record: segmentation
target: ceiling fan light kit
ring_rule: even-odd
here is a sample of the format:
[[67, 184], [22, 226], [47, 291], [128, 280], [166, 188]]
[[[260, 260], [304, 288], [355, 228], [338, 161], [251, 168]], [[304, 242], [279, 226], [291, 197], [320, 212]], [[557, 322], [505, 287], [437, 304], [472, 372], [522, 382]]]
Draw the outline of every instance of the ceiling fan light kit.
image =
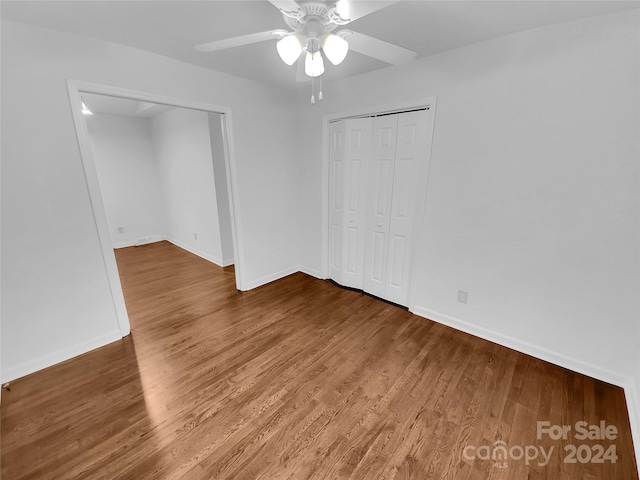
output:
[[346, 57], [349, 47], [348, 42], [343, 38], [332, 33], [328, 33], [324, 35], [322, 42], [322, 48], [326, 56], [333, 65], [339, 65]]
[[[304, 81], [303, 73], [312, 79], [320, 77], [325, 72], [323, 53], [334, 66], [343, 63], [350, 49], [357, 52], [393, 65], [400, 65], [416, 58], [416, 53], [399, 46], [391, 44], [375, 38], [345, 29], [333, 32], [338, 26], [342, 26], [391, 5], [400, 0], [380, 0], [372, 1], [344, 0], [267, 0], [279, 9], [290, 31], [278, 29], [219, 40], [194, 46], [196, 51], [209, 52], [270, 40], [278, 37], [276, 48], [282, 61], [290, 66], [299, 60], [298, 81]], [[300, 59], [306, 50], [304, 65]], [[315, 102], [312, 83], [312, 104]], [[318, 99], [323, 100], [321, 91]], [[348, 36], [349, 42], [344, 38]]]
[[305, 62], [305, 74], [308, 76], [313, 78], [318, 77], [324, 73], [324, 64], [323, 59], [319, 51], [314, 52], [314, 53], [307, 51]]
[[294, 33], [286, 36], [279, 40], [276, 45], [278, 54], [284, 63], [288, 65], [293, 65], [300, 56], [303, 49], [303, 47], [300, 34]]

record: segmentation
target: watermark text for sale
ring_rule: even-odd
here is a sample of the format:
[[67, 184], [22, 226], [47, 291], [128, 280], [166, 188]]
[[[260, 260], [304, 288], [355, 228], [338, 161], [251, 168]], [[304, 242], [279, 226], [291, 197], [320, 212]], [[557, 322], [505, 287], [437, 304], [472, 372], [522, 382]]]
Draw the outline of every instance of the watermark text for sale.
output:
[[[590, 424], [585, 421], [579, 421], [572, 425], [562, 425], [552, 424], [548, 421], [538, 421], [536, 425], [536, 439], [540, 441], [554, 440], [558, 441], [562, 440], [572, 442], [565, 445], [562, 454], [562, 462], [567, 463], [589, 463], [600, 464], [617, 462], [617, 451], [615, 441], [618, 436], [618, 428], [613, 425], [607, 425], [604, 420], [596, 424]], [[472, 461], [477, 459], [491, 461], [494, 468], [507, 468], [510, 461], [522, 461], [527, 465], [537, 465], [541, 467], [547, 466], [554, 454], [556, 446], [552, 445], [546, 447], [542, 445], [510, 445], [499, 439], [492, 445], [483, 445], [479, 446], [467, 445], [463, 451], [463, 458]], [[592, 441], [601, 441], [606, 444], [596, 443]], [[579, 443], [588, 441], [590, 443]]]

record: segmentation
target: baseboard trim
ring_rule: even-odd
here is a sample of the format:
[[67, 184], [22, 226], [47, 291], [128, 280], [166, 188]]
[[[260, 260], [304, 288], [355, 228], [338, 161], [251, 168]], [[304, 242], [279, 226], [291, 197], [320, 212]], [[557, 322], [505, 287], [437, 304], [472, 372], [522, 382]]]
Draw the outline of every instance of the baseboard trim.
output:
[[113, 248], [115, 249], [126, 248], [134, 246], [138, 246], [155, 243], [163, 241], [164, 239], [162, 235], [154, 235], [139, 239], [135, 241], [122, 242], [114, 245]]
[[177, 246], [182, 249], [187, 251], [221, 267], [227, 266], [231, 264], [224, 264], [223, 260], [191, 247], [182, 242], [167, 236], [164, 236], [163, 239]]
[[319, 271], [308, 267], [303, 266], [299, 266], [298, 269], [301, 272], [313, 277], [324, 280], [328, 278]]
[[549, 362], [571, 370], [618, 386], [622, 386], [629, 381], [628, 377], [590, 363], [579, 360], [573, 358], [502, 334], [449, 316], [420, 306], [409, 309], [412, 313], [495, 343]]
[[636, 459], [636, 465], [640, 475], [640, 394], [639, 387], [633, 378], [629, 378], [628, 383], [624, 388], [632, 434]]
[[248, 281], [243, 287], [243, 290], [250, 290], [272, 282], [280, 279], [295, 273], [300, 272], [299, 267], [295, 266], [296, 267], [291, 267], [269, 275], [260, 278], [252, 281]]
[[2, 371], [1, 380], [2, 383], [12, 381], [38, 371], [52, 366], [113, 342], [121, 339], [122, 335], [118, 329], [94, 338], [90, 340], [37, 358]]

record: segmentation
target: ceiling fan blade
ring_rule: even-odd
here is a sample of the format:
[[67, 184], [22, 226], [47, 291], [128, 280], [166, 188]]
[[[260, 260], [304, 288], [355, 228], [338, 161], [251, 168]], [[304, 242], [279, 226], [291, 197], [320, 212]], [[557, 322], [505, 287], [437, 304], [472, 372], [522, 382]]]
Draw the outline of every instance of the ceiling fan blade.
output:
[[234, 37], [223, 39], [201, 44], [194, 46], [194, 50], [202, 52], [211, 52], [240, 46], [280, 38], [288, 33], [286, 30], [278, 29]]
[[267, 0], [277, 8], [285, 15], [292, 18], [302, 18], [304, 12], [300, 6], [293, 0]]
[[399, 46], [360, 33], [347, 30], [342, 30], [337, 34], [343, 38], [349, 43], [349, 49], [393, 65], [399, 65], [410, 62], [416, 58], [417, 53]]
[[376, 11], [398, 2], [400, 0], [380, 0], [372, 1], [350, 0], [339, 0], [335, 6], [335, 13], [340, 17], [341, 21], [335, 23], [345, 24], [372, 13]]

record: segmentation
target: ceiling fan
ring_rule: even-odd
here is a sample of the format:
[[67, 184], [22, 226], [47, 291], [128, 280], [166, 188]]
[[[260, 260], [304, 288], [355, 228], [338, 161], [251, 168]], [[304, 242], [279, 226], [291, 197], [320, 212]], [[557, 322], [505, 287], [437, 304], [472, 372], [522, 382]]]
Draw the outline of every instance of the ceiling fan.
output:
[[412, 51], [369, 36], [346, 29], [342, 29], [334, 32], [337, 28], [394, 3], [400, 0], [377, 0], [373, 1], [353, 0], [267, 0], [279, 9], [289, 30], [277, 29], [229, 38], [196, 45], [195, 50], [202, 52], [211, 52], [244, 45], [277, 39], [277, 51], [284, 64], [293, 65], [298, 59], [298, 81], [305, 81], [303, 73], [312, 78], [321, 76], [324, 72], [323, 54], [334, 66], [344, 61], [349, 49], [393, 65], [399, 65], [413, 60], [417, 54]]

